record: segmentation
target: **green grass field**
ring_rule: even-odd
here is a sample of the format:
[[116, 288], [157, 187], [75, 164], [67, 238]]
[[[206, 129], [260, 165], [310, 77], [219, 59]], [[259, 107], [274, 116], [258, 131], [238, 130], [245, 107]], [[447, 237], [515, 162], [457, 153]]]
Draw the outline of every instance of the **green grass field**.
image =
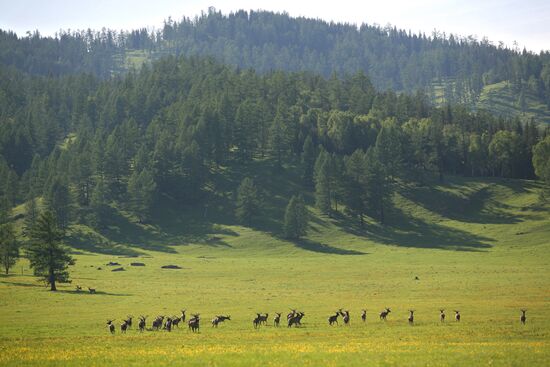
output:
[[[36, 366], [65, 365], [91, 366], [116, 365], [228, 365], [431, 366], [450, 365], [545, 366], [550, 359], [550, 206], [540, 203], [541, 184], [529, 181], [454, 178], [441, 185], [426, 187], [401, 186], [383, 227], [369, 220], [363, 228], [341, 214], [329, 219], [311, 209], [313, 216], [307, 239], [294, 243], [281, 239], [277, 231], [284, 206], [280, 205], [296, 187], [281, 184], [279, 175], [261, 175], [273, 183], [266, 186], [267, 214], [252, 228], [239, 227], [224, 211], [230, 210], [223, 198], [208, 210], [207, 220], [196, 221], [205, 208], [190, 209], [180, 216], [173, 209], [158, 209], [157, 221], [147, 226], [138, 225], [122, 213], [100, 235], [84, 226], [74, 226], [69, 234], [78, 260], [72, 268], [73, 285], [62, 285], [57, 293], [49, 292], [31, 273], [23, 259], [9, 276], [0, 276], [0, 365]], [[176, 315], [183, 308], [202, 314], [201, 331], [195, 335], [182, 326], [171, 333], [150, 331], [140, 334], [135, 327], [122, 336], [117, 327], [125, 315]], [[290, 307], [305, 311], [302, 328], [264, 326], [255, 331], [251, 323], [256, 312], [288, 312]], [[351, 326], [328, 326], [327, 317], [340, 307], [351, 311]], [[211, 317], [224, 313], [233, 318], [215, 329], [210, 326]], [[105, 323], [108, 318], [117, 318], [116, 336], [109, 335]], [[75, 284], [98, 289], [95, 295], [73, 292]], [[379, 321], [378, 314], [385, 306], [393, 309], [386, 322]], [[111, 272], [108, 261], [120, 262], [127, 271]], [[408, 309], [416, 309], [414, 326], [407, 325]], [[527, 308], [527, 325], [519, 324], [520, 308]], [[446, 308], [448, 322], [439, 323], [439, 308]], [[461, 310], [462, 322], [453, 322], [454, 309]], [[368, 313], [366, 325], [358, 317], [364, 307]], [[180, 270], [160, 269], [167, 264], [180, 265]], [[128, 266], [135, 261], [146, 263], [145, 267]]]

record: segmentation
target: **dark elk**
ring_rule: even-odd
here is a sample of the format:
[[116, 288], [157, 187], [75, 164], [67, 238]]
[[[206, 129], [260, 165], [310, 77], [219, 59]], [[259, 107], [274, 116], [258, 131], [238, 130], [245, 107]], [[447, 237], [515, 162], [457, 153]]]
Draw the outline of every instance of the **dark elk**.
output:
[[145, 330], [146, 326], [146, 318], [149, 316], [143, 316], [143, 315], [139, 317], [139, 321], [138, 326], [140, 332], [143, 332]]
[[176, 316], [174, 316], [170, 319], [172, 319], [172, 327], [178, 327], [179, 329], [179, 323], [181, 322], [181, 318]]
[[275, 313], [274, 320], [273, 318], [274, 324], [275, 327], [279, 327], [281, 315], [281, 313]]
[[461, 318], [460, 311], [456, 310], [454, 311], [455, 313], [455, 320], [456, 322], [460, 322]]
[[526, 311], [528, 310], [522, 309], [521, 310], [522, 314], [520, 318], [520, 323], [524, 325], [526, 322]]
[[262, 315], [259, 313], [255, 314], [257, 315], [253, 320], [253, 325], [255, 329], [259, 327], [261, 325], [261, 321]]
[[182, 312], [181, 317], [181, 322], [185, 322], [186, 318], [186, 313], [185, 315], [186, 310], [185, 309], [180, 312]]
[[112, 335], [113, 334], [115, 333], [115, 326], [112, 322], [116, 320], [107, 320], [107, 322], [108, 328]]
[[200, 328], [200, 314], [192, 314], [193, 317], [189, 319], [188, 324], [189, 329], [191, 329], [193, 333], [194, 332], [198, 332]]
[[446, 318], [445, 311], [444, 309], [440, 309], [440, 321], [443, 322], [445, 321], [445, 316]]
[[409, 310], [409, 314], [410, 312], [408, 319], [409, 324], [412, 325], [414, 322], [414, 310]]
[[172, 324], [173, 322], [171, 317], [167, 317], [163, 329], [169, 332], [171, 332], [172, 328]]
[[267, 322], [269, 314], [267, 313], [264, 315], [260, 315], [259, 318], [260, 316], [259, 322], [265, 324], [263, 325], [267, 325]]
[[212, 326], [214, 327], [218, 327], [218, 325], [226, 320], [231, 320], [230, 315], [226, 316], [222, 315], [217, 315], [216, 317], [212, 319]]
[[388, 315], [391, 311], [390, 308], [385, 308], [385, 310], [380, 313], [380, 319], [385, 321], [386, 320]]
[[153, 320], [152, 327], [154, 330], [158, 330], [160, 329], [162, 325], [164, 320], [164, 316], [160, 315]]
[[345, 325], [349, 325], [350, 320], [350, 316], [349, 311], [342, 311], [340, 310], [339, 312], [342, 317], [343, 321]]
[[132, 319], [135, 317], [131, 315], [128, 315], [126, 320], [125, 318], [125, 322], [126, 322], [128, 328], [131, 328], [132, 324]]
[[367, 312], [364, 308], [362, 311], [361, 318], [363, 322], [366, 322]]
[[334, 326], [333, 325], [335, 322], [338, 326], [338, 317], [340, 316], [340, 312], [338, 310], [335, 314], [328, 317], [328, 321], [330, 326]]
[[121, 324], [120, 326], [121, 332], [122, 333], [126, 333], [127, 327], [128, 329], [128, 325], [125, 319]]
[[296, 327], [301, 326], [301, 320], [305, 315], [305, 313], [301, 312], [295, 312], [293, 317], [288, 318], [288, 327], [292, 327], [293, 325]]

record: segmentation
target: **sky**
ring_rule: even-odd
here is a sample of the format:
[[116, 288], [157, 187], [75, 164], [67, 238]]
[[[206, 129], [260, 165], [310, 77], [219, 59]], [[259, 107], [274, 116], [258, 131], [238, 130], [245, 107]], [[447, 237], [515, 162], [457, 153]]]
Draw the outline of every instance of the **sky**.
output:
[[252, 0], [205, 1], [201, 0], [150, 0], [146, 1], [128, 0], [0, 0], [0, 29], [12, 30], [22, 37], [28, 31], [38, 30], [42, 35], [54, 35], [57, 30], [100, 29], [104, 27], [119, 30], [146, 27], [160, 28], [164, 20], [171, 16], [175, 21], [185, 16], [192, 18], [212, 6], [226, 14], [240, 9], [255, 10], [285, 11], [292, 16], [304, 16], [332, 21], [353, 23], [359, 25], [363, 23], [385, 25], [390, 24], [402, 29], [429, 34], [434, 30], [465, 36], [474, 36], [479, 39], [486, 37], [496, 45], [501, 41], [509, 47], [525, 48], [537, 53], [541, 50], [550, 50], [550, 0], [358, 0], [314, 1], [280, 0], [276, 1]]

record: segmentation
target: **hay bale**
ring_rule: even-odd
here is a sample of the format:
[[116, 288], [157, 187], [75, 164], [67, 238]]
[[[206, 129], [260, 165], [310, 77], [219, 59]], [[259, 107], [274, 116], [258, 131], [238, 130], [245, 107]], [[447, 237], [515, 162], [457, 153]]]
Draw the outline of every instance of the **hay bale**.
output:
[[145, 266], [145, 264], [140, 262], [133, 262], [129, 265], [134, 266]]
[[113, 272], [125, 271], [126, 270], [122, 267], [118, 267], [120, 268], [116, 268], [111, 271]]
[[160, 268], [165, 269], [181, 269], [183, 268], [177, 265], [165, 265]]

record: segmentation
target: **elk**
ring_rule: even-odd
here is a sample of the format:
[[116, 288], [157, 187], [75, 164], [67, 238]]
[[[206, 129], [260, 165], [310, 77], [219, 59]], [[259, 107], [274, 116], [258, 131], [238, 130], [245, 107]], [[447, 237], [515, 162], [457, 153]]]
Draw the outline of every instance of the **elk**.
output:
[[139, 319], [138, 327], [140, 332], [143, 332], [145, 330], [146, 324], [146, 318], [149, 316], [140, 316]]
[[414, 322], [414, 310], [409, 310], [410, 316], [409, 314], [408, 321], [411, 326]]
[[335, 322], [338, 326], [338, 322], [337, 320], [340, 315], [340, 313], [338, 310], [335, 314], [328, 317], [328, 321], [330, 326], [334, 326], [333, 325]]
[[455, 312], [455, 320], [456, 322], [460, 322], [461, 317], [460, 313], [461, 312], [457, 310], [453, 311]]
[[161, 327], [164, 320], [164, 316], [159, 315], [153, 320], [152, 327], [154, 330], [158, 330]]
[[363, 322], [366, 322], [367, 312], [364, 308], [362, 311], [361, 318]]
[[78, 293], [82, 291], [82, 287], [79, 285], [77, 285], [76, 288], [76, 292]]
[[95, 289], [88, 287], [89, 293], [91, 294], [95, 294], [96, 293], [96, 289]]
[[526, 321], [526, 311], [528, 310], [524, 309], [521, 309], [522, 314], [520, 318], [520, 320], [521, 324], [525, 325]]
[[131, 329], [132, 323], [132, 319], [135, 317], [131, 315], [127, 315], [127, 319], [125, 321], [129, 329], [130, 327]]
[[301, 326], [301, 320], [305, 314], [306, 313], [300, 312], [295, 312], [294, 316], [288, 319], [288, 327], [290, 327], [293, 325], [297, 327], [297, 326]]
[[231, 320], [230, 315], [226, 316], [221, 315], [217, 315], [213, 320], [212, 318], [212, 326], [217, 328], [219, 323], [221, 323], [225, 321], [226, 320]]
[[128, 329], [128, 325], [125, 319], [121, 324], [120, 326], [121, 332], [122, 333], [126, 333], [127, 327]]
[[184, 309], [180, 312], [182, 312], [181, 317], [181, 321], [184, 322], [185, 322], [186, 318], [186, 313], [185, 315], [186, 310]]
[[385, 308], [385, 310], [380, 313], [380, 319], [386, 321], [386, 319], [388, 315], [391, 311], [390, 308]]
[[172, 328], [172, 318], [167, 316], [166, 321], [164, 325], [164, 329], [169, 332], [171, 332]]
[[440, 309], [440, 321], [443, 322], [445, 321], [445, 317], [446, 317], [444, 310], [445, 311], [444, 309]]
[[340, 314], [342, 317], [345, 325], [349, 325], [350, 318], [349, 311], [345, 310], [347, 311], [340, 311]]
[[115, 333], [115, 326], [112, 322], [116, 320], [107, 320], [107, 322], [108, 328], [112, 335], [113, 334]]
[[200, 327], [200, 314], [192, 314], [193, 317], [189, 319], [188, 324], [189, 329], [191, 329], [193, 333], [194, 332], [198, 332]]
[[274, 320], [273, 318], [274, 324], [275, 327], [279, 327], [281, 315], [281, 313], [275, 313]]
[[291, 311], [288, 315], [287, 313], [287, 321], [296, 316], [296, 311], [295, 309], [291, 309]]
[[264, 325], [267, 325], [267, 322], [269, 314], [267, 313], [264, 315], [259, 315], [260, 319], [259, 320], [260, 323], [264, 323]]
[[170, 319], [172, 319], [172, 326], [174, 327], [178, 327], [179, 329], [179, 324], [181, 320], [181, 318], [176, 316], [174, 316]]
[[259, 327], [261, 324], [261, 314], [259, 313], [255, 314], [257, 315], [253, 320], [253, 325], [255, 329]]

